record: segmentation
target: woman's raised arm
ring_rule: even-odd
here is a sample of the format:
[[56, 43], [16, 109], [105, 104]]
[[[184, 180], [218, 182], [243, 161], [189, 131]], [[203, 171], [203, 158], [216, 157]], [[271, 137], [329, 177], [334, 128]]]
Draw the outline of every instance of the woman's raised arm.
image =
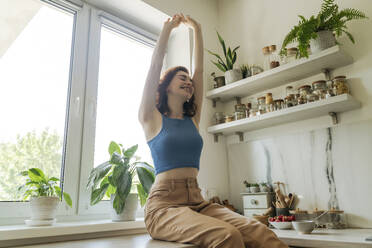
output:
[[169, 37], [172, 29], [178, 27], [182, 20], [182, 16], [177, 14], [170, 18], [165, 22], [157, 43], [153, 53], [150, 68], [146, 79], [139, 111], [138, 115], [139, 121], [143, 124], [154, 118], [154, 114], [157, 110], [156, 105], [156, 98], [157, 90], [160, 78], [161, 69], [162, 69], [165, 52]]

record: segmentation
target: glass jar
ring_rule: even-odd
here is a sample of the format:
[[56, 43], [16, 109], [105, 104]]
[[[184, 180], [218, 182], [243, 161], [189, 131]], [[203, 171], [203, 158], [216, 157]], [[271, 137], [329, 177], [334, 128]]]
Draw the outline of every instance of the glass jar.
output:
[[245, 110], [247, 119], [249, 116], [250, 118], [250, 110], [252, 109], [252, 105], [249, 101], [246, 105], [246, 109]]
[[269, 46], [265, 46], [267, 47], [262, 48], [262, 51], [264, 56], [263, 67], [265, 68], [263, 68], [265, 71], [270, 69], [270, 53]]
[[276, 45], [271, 45], [270, 47], [269, 45], [270, 57], [270, 69], [276, 68], [276, 67], [280, 66], [280, 58], [276, 51]]
[[231, 122], [235, 119], [234, 116], [235, 115], [229, 115], [229, 114], [225, 116], [225, 123]]
[[291, 95], [290, 95], [286, 97], [285, 96], [284, 103], [285, 108], [289, 108], [295, 106], [294, 101], [294, 100]]
[[286, 62], [289, 63], [294, 62], [296, 59], [296, 57], [298, 50], [296, 47], [291, 47], [293, 48], [288, 48], [287, 51]]
[[257, 106], [257, 115], [260, 115], [265, 113], [266, 111], [266, 97], [264, 96], [262, 97], [257, 98], [258, 105]]
[[336, 76], [333, 80], [333, 91], [335, 95], [349, 94], [349, 88], [346, 81], [346, 76]]
[[246, 112], [244, 111], [245, 112], [237, 111], [234, 113], [235, 119], [236, 120], [238, 120], [246, 118]]
[[310, 92], [307, 96], [307, 102], [313, 102], [319, 100], [319, 96], [316, 94], [312, 92]]
[[293, 86], [287, 86], [285, 90], [286, 90], [286, 96], [288, 96], [292, 94], [295, 94], [295, 90], [294, 90]]
[[311, 92], [311, 86], [309, 85], [304, 85], [298, 88], [298, 89], [300, 96], [297, 100], [298, 104], [302, 104], [307, 103], [307, 100], [308, 96]]
[[274, 100], [274, 111], [283, 109], [284, 107], [284, 101], [281, 99], [276, 99], [278, 100]]
[[214, 123], [216, 124], [220, 124], [225, 122], [225, 116], [223, 112], [216, 112], [214, 115]]
[[325, 80], [320, 80], [312, 83], [313, 91], [314, 94], [318, 96], [318, 99], [324, 99], [326, 98], [327, 90], [327, 84]]
[[267, 93], [265, 97], [265, 100], [266, 112], [270, 112], [274, 111], [274, 105], [273, 100], [272, 93]]

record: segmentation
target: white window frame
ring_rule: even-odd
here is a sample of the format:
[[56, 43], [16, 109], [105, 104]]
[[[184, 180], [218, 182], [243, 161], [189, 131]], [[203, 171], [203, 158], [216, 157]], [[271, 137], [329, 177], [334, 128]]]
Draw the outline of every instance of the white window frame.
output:
[[[104, 11], [95, 9], [92, 8], [91, 15], [90, 38], [89, 36], [90, 43], [88, 55], [87, 82], [84, 126], [82, 158], [79, 198], [79, 206], [78, 211], [79, 215], [99, 215], [103, 217], [109, 216], [110, 212], [110, 201], [102, 201], [93, 206], [90, 206], [90, 193], [86, 189], [86, 185], [90, 171], [93, 167], [94, 159], [95, 131], [97, 98], [99, 66], [101, 28], [104, 27], [142, 43], [151, 47], [155, 47], [157, 38], [157, 36], [130, 23], [116, 17]], [[143, 217], [143, 209], [139, 208], [137, 212], [137, 217]]]
[[[81, 143], [81, 133], [82, 119], [80, 114], [81, 110], [81, 103], [83, 100], [84, 94], [85, 73], [85, 52], [87, 39], [84, 36], [84, 32], [83, 27], [88, 24], [89, 19], [86, 18], [86, 11], [81, 1], [76, 0], [72, 1], [56, 0], [40, 0], [40, 2], [52, 7], [71, 13], [74, 19], [72, 34], [69, 77], [66, 109], [65, 134], [63, 148], [65, 155], [63, 163], [64, 163], [64, 191], [69, 193], [73, 201], [73, 207], [69, 208], [64, 202], [58, 210], [57, 214], [66, 216], [76, 214], [77, 190], [73, 188], [76, 172], [74, 171], [78, 170], [80, 161], [80, 148], [79, 143]], [[22, 223], [25, 217], [30, 216], [29, 202], [0, 202], [0, 225], [18, 223]]]

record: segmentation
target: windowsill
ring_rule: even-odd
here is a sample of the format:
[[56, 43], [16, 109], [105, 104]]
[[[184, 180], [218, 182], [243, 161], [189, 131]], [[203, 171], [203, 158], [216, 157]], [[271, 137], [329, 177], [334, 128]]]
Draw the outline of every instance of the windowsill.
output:
[[147, 233], [143, 219], [137, 219], [136, 221], [118, 222], [113, 222], [108, 219], [106, 220], [78, 221], [79, 222], [57, 222], [55, 225], [51, 226], [29, 227], [25, 225], [18, 225], [0, 226], [0, 247], [3, 247], [2, 244], [17, 245], [34, 243], [36, 242], [29, 242], [36, 239], [38, 244], [50, 241], [51, 236], [56, 241], [55, 237], [64, 237], [64, 240], [74, 240], [87, 238], [91, 235], [86, 234], [94, 234], [94, 237], [103, 237], [139, 233]]

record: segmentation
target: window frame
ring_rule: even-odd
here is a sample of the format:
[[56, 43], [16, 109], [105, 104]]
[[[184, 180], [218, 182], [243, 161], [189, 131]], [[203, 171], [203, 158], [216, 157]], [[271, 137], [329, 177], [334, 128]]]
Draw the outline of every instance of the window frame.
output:
[[[94, 7], [79, 0], [38, 0], [39, 2], [63, 11], [68, 11], [74, 15], [72, 34], [69, 76], [64, 141], [64, 154], [61, 181], [64, 187], [64, 191], [69, 193], [73, 203], [70, 209], [63, 200], [57, 212], [58, 221], [90, 220], [108, 218], [110, 214], [110, 201], [102, 201], [94, 206], [90, 206], [90, 194], [85, 187], [90, 170], [93, 168], [94, 154], [96, 113], [98, 82], [98, 77], [101, 27], [105, 27], [151, 47], [155, 47], [158, 36], [122, 19]], [[25, 218], [30, 216], [29, 202], [0, 202], [0, 225], [23, 224]], [[143, 217], [143, 208], [138, 208], [137, 217]]]

